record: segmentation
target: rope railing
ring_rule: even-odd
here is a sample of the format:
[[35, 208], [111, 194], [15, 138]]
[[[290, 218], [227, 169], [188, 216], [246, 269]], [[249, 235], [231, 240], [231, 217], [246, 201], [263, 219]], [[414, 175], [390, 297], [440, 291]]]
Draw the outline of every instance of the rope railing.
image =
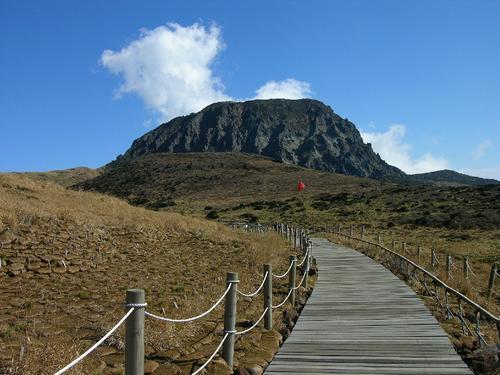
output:
[[279, 279], [286, 277], [290, 271], [293, 265], [293, 263], [290, 263], [290, 264], [286, 272], [280, 275], [274, 274], [273, 272], [272, 276]]
[[249, 328], [242, 331], [235, 332], [235, 335], [242, 335], [247, 333], [257, 327], [260, 322], [264, 317], [269, 309], [267, 306], [264, 311], [260, 317], [256, 322], [255, 324], [254, 324]]
[[[290, 256], [290, 264], [286, 272], [281, 275], [273, 275], [272, 266], [268, 264], [264, 265], [264, 273], [262, 281], [256, 291], [247, 294], [238, 290], [238, 274], [233, 272], [227, 272], [227, 286], [224, 292], [212, 306], [202, 313], [194, 317], [179, 319], [156, 315], [146, 310], [145, 295], [144, 290], [138, 289], [128, 289], [125, 307], [129, 309], [119, 322], [98, 341], [73, 361], [54, 374], [60, 375], [75, 366], [109, 338], [122, 324], [126, 322], [125, 333], [125, 372], [132, 374], [142, 374], [144, 370], [144, 317], [148, 317], [170, 323], [187, 323], [196, 321], [208, 315], [224, 301], [225, 308], [224, 321], [224, 335], [221, 341], [213, 353], [202, 366], [191, 374], [195, 375], [201, 373], [223, 347], [223, 357], [229, 367], [233, 367], [234, 343], [234, 337], [246, 334], [254, 329], [264, 320], [264, 328], [268, 330], [272, 329], [272, 310], [281, 307], [290, 299], [292, 306], [295, 306], [295, 292], [301, 285], [307, 287], [307, 277], [309, 269], [311, 253], [311, 244], [304, 231], [284, 224], [271, 226], [274, 230], [293, 243], [294, 247], [302, 250], [304, 257], [300, 264], [297, 264], [295, 256]], [[236, 320], [236, 310], [238, 295], [245, 297], [254, 297], [262, 291], [264, 291], [264, 299], [265, 303], [264, 310], [257, 321], [250, 327], [241, 331], [235, 330]], [[288, 295], [279, 305], [272, 305], [272, 288], [273, 276], [279, 279], [283, 278], [289, 274]], [[262, 233], [270, 228], [259, 224], [252, 227], [248, 226], [242, 226], [243, 229]], [[305, 264], [303, 271], [303, 276], [298, 286], [295, 285], [296, 268]]]
[[252, 293], [247, 294], [239, 290], [238, 289], [238, 294], [239, 294], [245, 297], [250, 298], [256, 296], [262, 289], [265, 283], [269, 273], [267, 272], [266, 272], [260, 285], [257, 290]]
[[192, 375], [196, 375], [200, 373], [213, 359], [217, 354], [225, 342], [229, 335], [229, 333], [226, 333], [218, 346], [214, 352], [204, 364], [198, 369], [192, 373]]
[[[393, 255], [397, 259], [407, 264], [406, 271], [400, 267], [399, 271], [408, 274], [409, 267], [412, 267], [414, 272], [419, 271], [424, 277], [423, 285], [429, 295], [434, 295], [439, 306], [445, 311], [446, 319], [456, 318], [461, 322], [463, 332], [471, 331], [467, 325], [462, 310], [462, 302], [469, 306], [476, 315], [476, 326], [474, 329], [475, 334], [480, 345], [486, 344], [486, 340], [480, 331], [480, 327], [479, 320], [481, 316], [493, 324], [496, 328], [500, 338], [500, 318], [496, 316], [486, 309], [462, 293], [447, 284], [434, 274], [406, 257], [384, 246], [380, 241], [377, 243], [352, 235], [352, 229], [350, 234], [343, 233], [339, 230], [334, 232], [335, 234], [379, 248], [387, 253]], [[454, 295], [458, 301], [459, 307], [458, 313], [453, 313], [449, 304], [448, 295]], [[489, 290], [490, 296], [492, 293], [492, 289], [496, 274], [496, 266], [495, 262], [490, 273]], [[435, 286], [435, 291], [431, 293], [428, 287], [426, 277], [430, 278]], [[444, 289], [444, 303], [439, 299], [438, 286]], [[464, 264], [464, 268], [470, 268], [465, 257]], [[434, 259], [434, 251], [432, 251], [432, 259]]]
[[64, 373], [73, 367], [81, 361], [86, 357], [105, 341], [124, 323], [131, 314], [137, 307], [131, 307], [128, 311], [118, 322], [112, 329], [107, 332], [104, 336], [81, 355], [74, 360], [69, 364], [55, 373], [55, 375], [60, 375]]
[[217, 301], [214, 305], [204, 312], [196, 316], [190, 318], [180, 319], [176, 319], [158, 316], [147, 311], [145, 311], [145, 315], [158, 320], [174, 323], [185, 323], [194, 321], [199, 319], [207, 315], [212, 311], [220, 304], [227, 294], [231, 288], [234, 283], [232, 281], [228, 286], [223, 294]]

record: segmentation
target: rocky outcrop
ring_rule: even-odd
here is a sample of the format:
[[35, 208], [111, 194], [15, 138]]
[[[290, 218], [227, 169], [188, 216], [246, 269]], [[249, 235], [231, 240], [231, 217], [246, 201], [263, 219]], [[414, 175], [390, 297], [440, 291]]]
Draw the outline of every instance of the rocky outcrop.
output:
[[334, 113], [332, 109], [319, 101], [308, 99], [295, 100], [273, 99], [271, 100], [256, 100], [244, 102], [224, 102], [212, 104], [198, 113], [176, 118], [147, 133], [134, 141], [130, 149], [107, 167], [136, 158], [142, 155], [153, 153], [218, 152], [239, 152], [262, 155], [284, 162], [301, 166], [351, 175], [376, 178], [393, 177], [401, 177], [405, 175], [401, 170], [386, 163], [372, 149], [370, 144], [365, 144], [354, 124]]

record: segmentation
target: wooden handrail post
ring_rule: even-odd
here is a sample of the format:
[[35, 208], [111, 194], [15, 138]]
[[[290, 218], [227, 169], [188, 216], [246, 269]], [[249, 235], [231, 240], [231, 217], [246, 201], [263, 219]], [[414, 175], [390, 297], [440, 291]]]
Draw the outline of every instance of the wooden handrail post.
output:
[[290, 298], [290, 302], [293, 307], [295, 307], [295, 298], [296, 292], [295, 294], [296, 274], [296, 263], [297, 259], [296, 256], [292, 255], [293, 256], [290, 256], [291, 269], [289, 275], [289, 293], [291, 293]]
[[303, 271], [306, 275], [302, 283], [302, 286], [307, 289], [308, 285], [308, 276], [310, 264], [311, 255], [311, 251], [312, 251], [310, 243], [307, 244], [306, 257], [303, 267]]
[[463, 261], [463, 273], [465, 280], [468, 280], [469, 274], [468, 256], [464, 256]]
[[450, 278], [451, 274], [451, 265], [452, 259], [451, 255], [447, 255], [446, 262], [446, 270], [447, 278]]
[[273, 326], [272, 311], [272, 264], [264, 264], [264, 276], [267, 272], [267, 277], [264, 284], [264, 309], [268, 308], [264, 318], [264, 328], [271, 331]]
[[238, 277], [238, 273], [234, 272], [228, 272], [226, 278], [227, 288], [230, 284], [231, 287], [226, 295], [224, 309], [224, 333], [229, 335], [223, 343], [223, 357], [229, 367], [233, 368], [234, 348], [236, 328], [237, 295], [238, 285], [239, 282]]
[[495, 261], [492, 265], [489, 278], [488, 285], [488, 298], [492, 298], [491, 297], [493, 294], [493, 290], [496, 276], [497, 272], [497, 264]]
[[[144, 375], [144, 314], [145, 308], [144, 307], [136, 307], [135, 309], [126, 320], [125, 329], [125, 375]], [[126, 292], [126, 307], [132, 305], [141, 304], [145, 304], [145, 292], [141, 289], [128, 289]]]

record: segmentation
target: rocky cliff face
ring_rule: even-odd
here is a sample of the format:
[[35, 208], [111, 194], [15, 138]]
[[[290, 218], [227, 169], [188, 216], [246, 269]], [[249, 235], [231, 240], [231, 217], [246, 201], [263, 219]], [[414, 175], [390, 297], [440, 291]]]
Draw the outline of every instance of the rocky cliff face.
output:
[[266, 156], [283, 162], [316, 169], [372, 178], [401, 177], [405, 175], [401, 170], [386, 163], [374, 152], [369, 144], [365, 144], [354, 124], [334, 113], [331, 108], [318, 101], [309, 99], [295, 100], [274, 99], [270, 100], [256, 100], [244, 102], [224, 102], [212, 104], [198, 113], [176, 118], [147, 133], [134, 141], [130, 149], [110, 165], [137, 158], [144, 154], [164, 152], [174, 153], [195, 152], [241, 152]]

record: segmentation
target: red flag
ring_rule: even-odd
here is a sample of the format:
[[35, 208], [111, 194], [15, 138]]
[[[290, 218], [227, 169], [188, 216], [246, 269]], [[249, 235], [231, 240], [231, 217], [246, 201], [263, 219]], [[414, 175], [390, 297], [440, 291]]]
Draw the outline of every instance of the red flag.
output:
[[305, 185], [300, 179], [297, 186], [297, 191], [300, 192], [304, 190], [305, 186]]

